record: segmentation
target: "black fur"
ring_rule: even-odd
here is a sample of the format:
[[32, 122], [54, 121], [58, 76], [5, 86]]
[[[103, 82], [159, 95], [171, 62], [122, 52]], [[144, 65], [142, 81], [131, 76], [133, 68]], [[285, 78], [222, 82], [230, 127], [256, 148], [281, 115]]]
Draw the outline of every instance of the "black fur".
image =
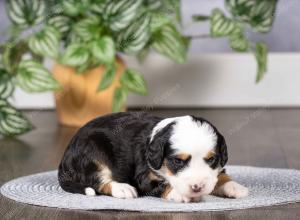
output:
[[219, 132], [215, 126], [205, 119], [198, 117], [192, 116], [192, 117], [195, 121], [199, 121], [202, 123], [204, 122], [209, 124], [215, 131], [217, 135], [217, 141], [216, 152], [217, 154], [213, 157], [211, 161], [207, 160], [206, 161], [213, 169], [217, 168], [220, 164], [221, 167], [224, 167], [226, 164], [228, 160], [228, 156], [227, 147], [225, 140], [225, 139], [221, 133]]
[[[84, 189], [87, 187], [97, 188], [101, 183], [98, 177], [98, 168], [95, 161], [101, 161], [111, 170], [113, 180], [118, 182], [130, 184], [136, 188], [140, 196], [146, 195], [159, 196], [165, 190], [165, 183], [162, 181], [157, 181], [149, 179], [149, 171], [150, 173], [149, 163], [153, 169], [159, 169], [162, 165], [164, 158], [168, 158], [172, 153], [169, 141], [172, 129], [174, 123], [169, 124], [155, 135], [152, 141], [150, 141], [150, 136], [155, 125], [165, 118], [156, 117], [147, 113], [131, 112], [125, 113], [116, 113], [97, 118], [88, 123], [80, 129], [71, 140], [67, 149], [59, 166], [58, 178], [60, 185], [65, 191], [84, 194]], [[220, 137], [218, 141], [218, 153], [219, 165], [224, 166], [227, 160], [227, 153], [225, 140]], [[205, 120], [194, 117], [195, 120]]]
[[167, 153], [169, 156], [172, 152], [169, 141], [171, 135], [172, 127], [175, 123], [171, 123], [162, 129], [154, 136], [152, 141], [149, 140], [149, 146], [146, 151], [146, 158], [150, 165], [155, 169], [159, 169], [162, 165], [164, 157]]

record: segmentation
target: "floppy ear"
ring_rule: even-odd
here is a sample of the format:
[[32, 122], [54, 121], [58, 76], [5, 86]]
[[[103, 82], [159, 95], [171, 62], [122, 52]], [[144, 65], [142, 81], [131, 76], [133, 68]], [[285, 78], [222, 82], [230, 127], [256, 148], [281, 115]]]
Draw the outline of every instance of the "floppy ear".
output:
[[220, 158], [220, 164], [223, 168], [224, 167], [228, 160], [227, 146], [225, 140], [225, 138], [220, 134], [218, 134], [218, 140], [217, 151], [219, 152], [217, 152]]
[[171, 130], [174, 123], [170, 123], [155, 134], [151, 141], [149, 139], [149, 141], [146, 152], [146, 158], [149, 164], [153, 169], [157, 170], [161, 168], [164, 158], [165, 154], [165, 150], [168, 146], [170, 144], [169, 141]]

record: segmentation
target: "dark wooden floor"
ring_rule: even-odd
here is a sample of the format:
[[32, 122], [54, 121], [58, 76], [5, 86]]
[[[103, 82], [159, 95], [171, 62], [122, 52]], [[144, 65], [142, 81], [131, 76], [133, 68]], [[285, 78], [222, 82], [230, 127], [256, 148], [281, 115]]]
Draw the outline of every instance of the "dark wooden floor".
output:
[[[239, 110], [231, 109], [181, 110], [153, 110], [151, 113], [162, 116], [172, 116], [188, 114], [192, 114], [205, 117], [217, 126], [226, 137], [229, 147], [229, 164], [248, 165], [266, 167], [287, 168], [300, 169], [300, 109], [278, 109], [258, 108], [254, 109]], [[56, 169], [67, 144], [76, 129], [57, 125], [55, 113], [51, 111], [33, 111], [27, 113], [34, 123], [37, 129], [17, 139], [0, 139], [0, 185], [7, 181], [17, 177], [44, 171]], [[300, 204], [293, 204], [244, 210], [217, 212], [183, 213], [148, 213], [113, 211], [95, 211], [91, 212], [66, 210], [38, 207], [17, 203], [0, 196], [0, 219], [49, 219], [53, 220], [58, 219], [139, 219], [143, 218], [148, 219], [242, 219], [300, 219]]]

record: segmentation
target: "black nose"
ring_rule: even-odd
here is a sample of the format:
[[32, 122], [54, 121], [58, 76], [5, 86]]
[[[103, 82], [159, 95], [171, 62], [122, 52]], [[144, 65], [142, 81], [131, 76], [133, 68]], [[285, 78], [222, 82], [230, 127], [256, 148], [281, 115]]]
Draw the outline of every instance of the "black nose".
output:
[[199, 184], [195, 184], [191, 186], [192, 191], [196, 193], [200, 192], [202, 189], [204, 187]]

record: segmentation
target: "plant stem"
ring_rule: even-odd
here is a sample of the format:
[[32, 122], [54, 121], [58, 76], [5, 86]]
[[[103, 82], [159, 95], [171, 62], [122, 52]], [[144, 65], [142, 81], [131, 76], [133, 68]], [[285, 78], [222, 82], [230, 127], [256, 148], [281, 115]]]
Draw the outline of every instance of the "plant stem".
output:
[[211, 38], [210, 34], [200, 34], [200, 35], [186, 36], [184, 36], [192, 39], [204, 39]]

